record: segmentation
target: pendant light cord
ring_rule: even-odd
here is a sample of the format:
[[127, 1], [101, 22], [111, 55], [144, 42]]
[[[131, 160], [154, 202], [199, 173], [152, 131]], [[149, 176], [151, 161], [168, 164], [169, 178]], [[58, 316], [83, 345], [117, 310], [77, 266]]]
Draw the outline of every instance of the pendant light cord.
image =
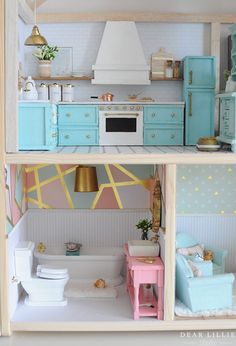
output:
[[36, 25], [36, 10], [37, 0], [34, 0], [34, 25]]

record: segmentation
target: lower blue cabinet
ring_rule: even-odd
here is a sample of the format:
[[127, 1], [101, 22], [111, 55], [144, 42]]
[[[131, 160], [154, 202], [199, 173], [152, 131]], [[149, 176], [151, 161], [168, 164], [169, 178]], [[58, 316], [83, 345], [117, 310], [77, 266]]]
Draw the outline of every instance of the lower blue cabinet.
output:
[[168, 145], [172, 146], [184, 144], [184, 104], [163, 104], [161, 105], [152, 105], [144, 106], [144, 145], [149, 145], [153, 146], [158, 145]]
[[19, 131], [18, 135], [19, 139], [19, 150], [51, 150], [57, 146], [57, 109], [55, 105], [49, 103], [35, 102], [22, 102], [19, 104], [18, 119], [18, 125]]
[[58, 145], [63, 146], [90, 146], [99, 144], [98, 117], [98, 107], [91, 105], [58, 105], [58, 122], [59, 126], [58, 128], [59, 136]]

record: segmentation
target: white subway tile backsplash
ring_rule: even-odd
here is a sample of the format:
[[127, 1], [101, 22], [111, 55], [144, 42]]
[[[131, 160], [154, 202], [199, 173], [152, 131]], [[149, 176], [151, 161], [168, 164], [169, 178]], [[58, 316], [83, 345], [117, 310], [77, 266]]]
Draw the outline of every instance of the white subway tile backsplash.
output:
[[[210, 54], [210, 25], [204, 24], [161, 23], [136, 23], [147, 61], [150, 61], [151, 54], [157, 51], [162, 47], [172, 54], [176, 60], [182, 59], [186, 55], [206, 55]], [[59, 47], [73, 47], [73, 69], [85, 71], [87, 73], [92, 73], [91, 67], [95, 62], [105, 24], [106, 23], [71, 23], [69, 24], [40, 24], [40, 32], [47, 38], [49, 45], [56, 45]], [[144, 96], [149, 96], [159, 101], [177, 101], [182, 100], [182, 86], [181, 82], [154, 82], [149, 86], [132, 86], [92, 85], [87, 81], [75, 82], [75, 98], [80, 99], [87, 100], [93, 95], [98, 96], [109, 90], [115, 95], [114, 100], [126, 100], [129, 94], [140, 93]], [[32, 55], [33, 49], [25, 46], [25, 69], [26, 75], [37, 75], [37, 62]], [[24, 28], [24, 36], [30, 34], [32, 28], [30, 24]]]

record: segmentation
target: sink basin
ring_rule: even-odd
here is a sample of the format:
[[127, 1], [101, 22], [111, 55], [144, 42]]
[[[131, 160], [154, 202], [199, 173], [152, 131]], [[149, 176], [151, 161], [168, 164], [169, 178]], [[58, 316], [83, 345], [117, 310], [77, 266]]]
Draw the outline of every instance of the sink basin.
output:
[[128, 248], [130, 256], [159, 256], [159, 244], [156, 244], [151, 241], [147, 240], [131, 240], [129, 241], [128, 242]]

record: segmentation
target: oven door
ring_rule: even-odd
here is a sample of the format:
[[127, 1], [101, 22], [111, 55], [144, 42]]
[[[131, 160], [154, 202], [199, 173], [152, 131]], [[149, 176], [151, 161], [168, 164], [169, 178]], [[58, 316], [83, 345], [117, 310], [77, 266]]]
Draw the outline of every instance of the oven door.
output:
[[113, 111], [107, 112], [102, 110], [99, 114], [99, 119], [100, 145], [143, 145], [143, 111], [131, 112], [119, 112]]

